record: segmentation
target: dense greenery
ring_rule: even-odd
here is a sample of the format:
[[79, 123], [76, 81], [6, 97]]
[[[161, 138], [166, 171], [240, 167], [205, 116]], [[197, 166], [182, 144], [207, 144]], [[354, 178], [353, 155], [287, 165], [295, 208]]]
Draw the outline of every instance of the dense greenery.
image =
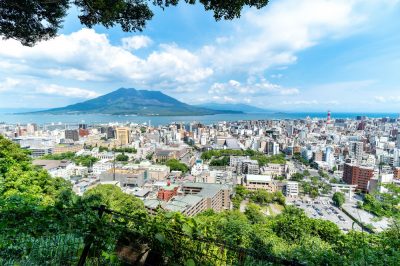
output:
[[78, 165], [89, 167], [93, 165], [95, 162], [99, 161], [99, 159], [89, 155], [83, 155], [81, 156], [77, 156], [72, 160]]
[[301, 181], [303, 181], [305, 176], [303, 175], [305, 174], [298, 173], [294, 173], [293, 175], [292, 173], [291, 179], [298, 182]]
[[259, 161], [258, 162], [261, 167], [266, 165], [270, 163], [275, 164], [286, 164], [285, 154], [281, 154], [269, 156], [263, 155], [257, 155], [251, 156], [251, 159], [255, 160]]
[[209, 150], [202, 153], [201, 158], [201, 159], [205, 160], [209, 160], [213, 158], [214, 157], [219, 158], [223, 156], [253, 156], [257, 154], [257, 152], [249, 149], [247, 150], [237, 150], [227, 149], [224, 149], [220, 150]]
[[332, 200], [335, 205], [340, 208], [345, 202], [345, 195], [343, 193], [339, 192], [335, 192], [332, 197]]
[[171, 171], [182, 171], [180, 172], [185, 173], [189, 171], [189, 167], [185, 164], [180, 162], [179, 160], [175, 159], [171, 159], [166, 162], [167, 167], [168, 166], [169, 166]]
[[235, 150], [226, 149], [222, 150], [211, 150], [203, 152], [200, 159], [207, 160], [213, 159], [212, 160], [209, 165], [229, 165], [229, 156], [249, 156], [253, 160], [257, 160], [260, 166], [264, 166], [269, 163], [280, 164], [285, 164], [286, 162], [285, 155], [283, 154], [268, 156], [262, 153], [248, 149], [246, 150]]
[[271, 203], [276, 202], [282, 205], [285, 205], [285, 199], [284, 195], [280, 191], [272, 193], [265, 190], [261, 190], [251, 191], [247, 189], [243, 186], [238, 184], [235, 188], [235, 195], [232, 200], [233, 205], [236, 210], [240, 207], [240, 203], [245, 199], [249, 199], [250, 201], [258, 204], [262, 206], [263, 205], [267, 205]]
[[129, 156], [123, 153], [122, 154], [118, 154], [116, 157], [116, 161], [118, 161], [125, 162], [129, 160]]
[[99, 161], [99, 159], [89, 155], [85, 155], [77, 156], [72, 152], [65, 152], [67, 153], [55, 154], [49, 154], [41, 157], [41, 159], [54, 160], [70, 160], [79, 165], [83, 166], [88, 167], [92, 166], [95, 162]]
[[120, 148], [115, 148], [111, 149], [115, 152], [128, 153], [135, 153], [138, 151], [134, 148], [128, 147], [122, 147]]
[[26, 150], [20, 149], [19, 146], [6, 139], [0, 135], [0, 210], [16, 207], [33, 206], [54, 206], [58, 204], [63, 204], [62, 199], [72, 193], [70, 183], [60, 178], [52, 178], [45, 170], [39, 169], [33, 166]]
[[385, 184], [384, 187], [389, 191], [382, 193], [377, 192], [370, 194], [365, 194], [364, 199], [362, 204], [359, 204], [359, 207], [372, 213], [379, 217], [395, 217], [400, 219], [400, 188], [393, 184]]
[[[91, 28], [98, 24], [108, 28], [119, 25], [124, 32], [141, 31], [145, 28], [147, 21], [151, 20], [153, 16], [151, 4], [162, 8], [179, 5], [180, 0], [157, 0], [153, 1], [141, 0], [37, 0], [24, 1], [4, 0], [0, 2], [0, 34], [7, 38], [13, 38], [19, 40], [22, 44], [30, 46], [41, 40], [45, 40], [55, 37], [60, 28], [69, 8], [76, 10], [80, 21], [84, 26]], [[240, 17], [241, 11], [245, 6], [261, 8], [268, 4], [268, 0], [232, 1], [184, 0], [185, 3], [192, 4], [201, 3], [205, 9], [213, 11], [215, 20], [226, 19], [232, 19]]]
[[[243, 253], [228, 253], [229, 247], [253, 250], [260, 257], [285, 259], [311, 265], [397, 265], [400, 258], [400, 232], [397, 224], [382, 233], [373, 234], [351, 231], [346, 234], [342, 233], [336, 225], [331, 222], [307, 217], [303, 211], [294, 207], [286, 206], [282, 214], [272, 217], [263, 215], [258, 205], [249, 204], [244, 213], [237, 211], [224, 211], [219, 213], [209, 210], [191, 218], [178, 213], [159, 211], [154, 215], [149, 215], [140, 200], [131, 195], [123, 193], [120, 188], [110, 185], [101, 185], [89, 190], [80, 198], [71, 191], [71, 185], [64, 180], [50, 177], [47, 172], [32, 166], [27, 152], [0, 136], [0, 264], [23, 265], [76, 265], [80, 254], [84, 243], [92, 242], [88, 262], [101, 258], [101, 265], [123, 265], [118, 258], [127, 258], [126, 251], [137, 251], [127, 255], [130, 260], [137, 260], [137, 252], [147, 248], [151, 249], [148, 259], [152, 259], [153, 265], [239, 265], [238, 259]], [[262, 193], [250, 194], [245, 188], [238, 186], [235, 194], [241, 197], [253, 196], [256, 201], [263, 201], [270, 198]], [[102, 204], [116, 212], [105, 212], [101, 218], [92, 208]], [[240, 265], [269, 265], [266, 261], [257, 263]], [[27, 237], [35, 239], [35, 245], [25, 241]], [[57, 236], [57, 240], [47, 241], [46, 236]], [[38, 243], [45, 248], [38, 253]], [[75, 253], [65, 247], [76, 248]], [[207, 239], [201, 243], [197, 239]], [[64, 259], [70, 259], [67, 264]]]
[[228, 156], [223, 156], [222, 158], [218, 159], [212, 159], [209, 164], [211, 166], [229, 166], [230, 162], [230, 157]]
[[[312, 198], [315, 198], [322, 194], [328, 194], [332, 189], [332, 187], [328, 184], [321, 180], [322, 179], [318, 176], [313, 176], [309, 178], [311, 180], [303, 180], [304, 176], [305, 175], [299, 174], [297, 174], [294, 180], [299, 181], [300, 181], [301, 187], [304, 195], [308, 195]], [[293, 175], [292, 178], [293, 180]]]

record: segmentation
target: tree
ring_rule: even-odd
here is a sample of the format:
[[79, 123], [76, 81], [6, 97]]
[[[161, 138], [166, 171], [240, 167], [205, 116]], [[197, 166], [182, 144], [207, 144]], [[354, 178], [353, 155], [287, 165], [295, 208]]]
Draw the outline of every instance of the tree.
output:
[[308, 170], [304, 170], [303, 173], [304, 176], [310, 176], [311, 175], [309, 171]]
[[[152, 1], [144, 0], [31, 0], [27, 1], [3, 0], [0, 3], [0, 35], [7, 39], [12, 38], [20, 41], [23, 45], [32, 46], [37, 42], [43, 40], [47, 40], [56, 36], [59, 29], [63, 27], [62, 23], [67, 14], [68, 9], [74, 6], [79, 12], [78, 17], [81, 23], [86, 27], [91, 28], [96, 25], [100, 25], [109, 28], [119, 24], [124, 32], [141, 31], [145, 28], [147, 21], [151, 20], [154, 14], [151, 9], [151, 3], [155, 6], [163, 8], [179, 5], [180, 0], [156, 0]], [[214, 17], [217, 21], [223, 19], [229, 20], [240, 17], [242, 9], [246, 6], [253, 7], [260, 9], [268, 4], [268, 0], [229, 1], [191, 0], [184, 0], [189, 4], [195, 4], [199, 2], [203, 5], [206, 11], [210, 10], [214, 12]]]
[[95, 157], [88, 155], [83, 155], [81, 156], [77, 156], [73, 158], [73, 161], [77, 164], [83, 166], [88, 167], [92, 166], [95, 162], [99, 161], [99, 159]]
[[124, 154], [123, 152], [122, 154], [118, 154], [116, 157], [116, 161], [118, 161], [125, 162], [129, 160], [129, 156]]
[[261, 211], [261, 208], [257, 205], [253, 203], [249, 203], [246, 207], [244, 214], [245, 214], [247, 218], [252, 224], [264, 222], [265, 218]]
[[332, 197], [332, 199], [335, 205], [336, 206], [340, 208], [345, 202], [345, 195], [343, 193], [339, 192], [335, 192]]
[[304, 179], [304, 175], [300, 173], [294, 173], [291, 177], [292, 180], [297, 181], [302, 181]]
[[180, 171], [184, 173], [188, 172], [189, 170], [188, 166], [185, 164], [180, 162], [179, 160], [175, 159], [171, 159], [166, 162], [167, 167], [168, 166], [169, 166], [171, 171]]

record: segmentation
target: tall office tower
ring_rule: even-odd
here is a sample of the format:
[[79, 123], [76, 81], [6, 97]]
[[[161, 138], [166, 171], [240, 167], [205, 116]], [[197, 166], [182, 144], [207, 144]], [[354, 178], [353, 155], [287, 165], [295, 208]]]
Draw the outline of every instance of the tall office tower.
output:
[[130, 143], [130, 129], [125, 127], [119, 127], [121, 128], [116, 128], [115, 133], [116, 131], [116, 137], [118, 146], [119, 145], [126, 145]]
[[86, 124], [81, 123], [83, 124], [79, 124], [79, 129], [83, 129], [86, 130], [88, 127], [88, 125]]
[[108, 127], [106, 131], [107, 137], [107, 139], [111, 139], [115, 138], [115, 129], [112, 127]]

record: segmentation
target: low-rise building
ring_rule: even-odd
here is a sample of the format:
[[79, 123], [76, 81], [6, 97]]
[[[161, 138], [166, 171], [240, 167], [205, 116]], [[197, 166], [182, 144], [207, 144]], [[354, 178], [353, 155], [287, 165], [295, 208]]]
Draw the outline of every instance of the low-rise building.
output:
[[247, 174], [242, 180], [242, 185], [243, 185], [248, 189], [253, 191], [258, 190], [266, 190], [270, 192], [275, 192], [277, 189], [276, 183], [273, 180], [271, 176], [265, 175], [255, 175]]

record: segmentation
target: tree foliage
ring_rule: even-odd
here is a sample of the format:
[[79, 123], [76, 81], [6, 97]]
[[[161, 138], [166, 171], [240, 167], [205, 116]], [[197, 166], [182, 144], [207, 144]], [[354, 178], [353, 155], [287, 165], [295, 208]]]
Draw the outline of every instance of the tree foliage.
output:
[[[110, 185], [100, 185], [87, 191], [82, 197], [74, 195], [69, 184], [59, 178], [51, 178], [46, 171], [33, 167], [27, 152], [0, 136], [0, 264], [7, 264], [2, 260], [5, 255], [13, 257], [12, 265], [33, 264], [22, 250], [32, 249], [32, 245], [26, 249], [25, 244], [16, 240], [23, 235], [38, 240], [49, 234], [56, 236], [60, 239], [66, 238], [80, 241], [79, 249], [83, 249], [83, 241], [88, 239], [89, 233], [95, 236], [92, 246], [90, 256], [114, 260], [119, 245], [124, 244], [129, 249], [135, 247], [134, 244], [150, 247], [163, 264], [173, 263], [183, 265], [190, 261], [192, 265], [219, 265], [222, 261], [215, 258], [224, 258], [227, 252], [224, 248], [230, 246], [241, 249], [249, 249], [259, 255], [272, 256], [311, 265], [397, 265], [400, 258], [400, 231], [395, 219], [391, 228], [380, 233], [373, 234], [351, 231], [345, 235], [333, 222], [310, 218], [302, 210], [287, 205], [282, 213], [274, 217], [264, 216], [257, 205], [250, 203], [243, 214], [236, 210], [216, 213], [210, 209], [193, 217], [187, 217], [179, 213], [159, 211], [153, 215], [148, 215], [141, 200], [123, 192], [120, 188]], [[54, 250], [58, 245], [53, 241], [41, 256], [50, 259], [42, 263], [60, 264], [55, 262]], [[115, 213], [107, 213], [101, 218], [90, 208], [104, 205]], [[240, 185], [236, 189], [236, 195], [240, 197], [252, 197], [250, 193]], [[204, 238], [208, 241], [196, 244], [197, 238]], [[224, 243], [223, 248], [216, 243]], [[19, 263], [26, 261], [30, 263]]]
[[171, 171], [182, 171], [180, 172], [185, 173], [189, 171], [189, 167], [185, 164], [180, 162], [179, 160], [175, 159], [171, 159], [166, 162], [167, 167], [168, 166], [169, 166]]
[[122, 154], [118, 154], [116, 157], [116, 161], [118, 161], [125, 162], [129, 160], [129, 156], [124, 154], [123, 152]]
[[70, 160], [78, 165], [88, 167], [92, 166], [95, 162], [99, 161], [99, 159], [90, 155], [82, 155], [78, 156], [73, 152], [65, 152], [67, 153], [55, 154], [48, 154], [41, 157], [41, 159], [52, 160]]
[[345, 202], [345, 195], [343, 193], [339, 192], [335, 192], [332, 197], [333, 202], [336, 206], [340, 208]]
[[[56, 36], [59, 29], [63, 27], [62, 23], [67, 14], [68, 9], [74, 6], [78, 11], [78, 17], [81, 23], [86, 27], [91, 28], [96, 25], [101, 25], [107, 28], [113, 27], [119, 25], [123, 31], [127, 32], [136, 31], [142, 31], [145, 27], [147, 22], [152, 19], [153, 15], [152, 6], [164, 8], [178, 5], [179, 0], [72, 0], [2, 0], [0, 3], [0, 35], [7, 39], [12, 38], [18, 40], [24, 45], [32, 46], [37, 42], [43, 40], [47, 40]], [[268, 0], [224, 1], [198, 0], [184, 0], [185, 3], [194, 4], [198, 2], [203, 5], [206, 11], [213, 11], [215, 20], [225, 19], [229, 20], [240, 17], [242, 9], [246, 6], [258, 8], [262, 8], [268, 4]]]
[[364, 195], [363, 202], [359, 207], [372, 213], [379, 217], [395, 217], [400, 219], [400, 188], [394, 184], [385, 184], [384, 186], [387, 190], [387, 192], [379, 193], [381, 192], [376, 192], [372, 194], [368, 194]]

